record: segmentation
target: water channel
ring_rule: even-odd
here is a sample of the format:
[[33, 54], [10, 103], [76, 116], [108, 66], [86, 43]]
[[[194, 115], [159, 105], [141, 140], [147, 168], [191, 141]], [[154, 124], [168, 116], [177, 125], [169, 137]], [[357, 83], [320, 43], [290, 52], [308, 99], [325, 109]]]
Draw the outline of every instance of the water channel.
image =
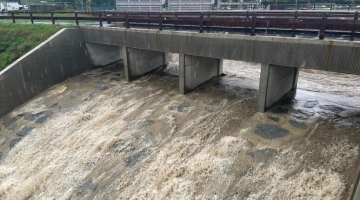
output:
[[224, 76], [214, 78], [186, 95], [178, 94], [178, 56], [171, 55], [169, 66], [131, 82], [124, 81], [123, 65], [105, 67], [86, 72], [56, 85], [25, 103], [1, 119], [0, 129], [0, 199], [188, 199], [348, 199], [360, 164], [359, 150], [360, 138], [360, 76], [309, 70], [301, 70], [296, 98], [290, 101], [282, 101], [265, 113], [257, 113], [257, 92], [260, 73], [260, 64], [224, 60]]

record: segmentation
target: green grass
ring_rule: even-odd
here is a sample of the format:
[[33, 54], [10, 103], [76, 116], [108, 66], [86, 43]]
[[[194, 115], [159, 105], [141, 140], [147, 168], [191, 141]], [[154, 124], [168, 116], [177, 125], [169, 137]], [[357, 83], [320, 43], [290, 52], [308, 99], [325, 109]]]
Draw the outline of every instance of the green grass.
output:
[[65, 26], [51, 25], [34, 25], [18, 24], [14, 24], [0, 23], [0, 71], [29, 51], [58, 31], [62, 28]]

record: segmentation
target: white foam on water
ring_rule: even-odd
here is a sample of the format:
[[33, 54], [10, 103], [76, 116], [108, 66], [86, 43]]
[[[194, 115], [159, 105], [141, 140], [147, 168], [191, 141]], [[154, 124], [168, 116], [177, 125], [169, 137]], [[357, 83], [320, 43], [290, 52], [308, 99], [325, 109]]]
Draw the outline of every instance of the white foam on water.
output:
[[332, 200], [341, 199], [345, 186], [346, 182], [341, 174], [341, 170], [337, 170], [350, 165], [358, 155], [358, 145], [351, 143], [346, 140], [343, 140], [336, 143], [332, 142], [324, 149], [322, 155], [327, 156], [330, 162], [321, 164], [320, 167], [315, 168], [305, 160], [303, 155], [299, 157], [298, 152], [291, 149], [284, 149], [275, 157], [273, 162], [269, 164], [261, 164], [257, 166], [251, 171], [246, 174], [238, 183], [238, 187], [246, 186], [249, 191], [252, 191], [247, 198], [248, 200], [257, 199], [314, 199], [312, 200], [321, 199]]
[[[5, 158], [0, 167], [0, 173], [1, 183], [7, 183], [0, 185], [0, 195], [5, 199], [15, 199], [60, 197], [68, 191], [69, 187], [74, 190], [99, 163], [97, 163], [100, 159], [108, 153], [109, 148], [122, 138], [115, 135], [121, 132], [126, 132], [126, 122], [121, 120], [133, 112], [144, 104], [142, 100], [124, 102], [123, 98], [117, 98], [113, 94], [109, 95], [101, 95], [91, 102], [85, 103], [78, 107], [72, 112], [63, 114], [58, 112], [58, 116], [50, 120], [43, 126], [34, 130], [31, 134], [24, 138]], [[143, 116], [149, 116], [149, 110], [146, 110]], [[93, 166], [88, 163], [95, 163]]]
[[12, 116], [14, 116], [25, 113], [38, 113], [42, 111], [46, 110], [45, 99], [46, 101], [46, 96], [44, 97], [39, 97], [35, 99], [21, 107], [17, 108], [13, 111], [11, 112]]
[[[121, 184], [124, 180], [120, 178], [113, 183], [114, 186], [118, 185], [118, 187], [113, 195], [119, 198], [130, 199], [195, 199], [203, 199], [212, 196], [212, 190], [207, 189], [215, 187], [212, 183], [215, 179], [219, 187], [224, 188], [228, 183], [229, 176], [223, 170], [232, 165], [238, 152], [242, 150], [246, 150], [248, 145], [246, 140], [230, 136], [225, 136], [214, 145], [204, 145], [195, 140], [188, 137], [178, 137], [166, 143], [164, 147], [153, 155], [152, 161], [149, 161], [146, 168], [143, 168], [131, 178], [131, 182], [128, 182], [125, 186]], [[108, 197], [106, 193], [102, 194], [101, 193], [96, 196], [96, 199], [103, 199]]]

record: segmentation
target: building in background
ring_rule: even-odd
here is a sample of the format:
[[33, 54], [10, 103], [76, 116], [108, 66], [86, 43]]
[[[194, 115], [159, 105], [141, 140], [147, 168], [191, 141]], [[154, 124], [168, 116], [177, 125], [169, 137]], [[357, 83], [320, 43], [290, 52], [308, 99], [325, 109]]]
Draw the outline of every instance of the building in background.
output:
[[214, 0], [168, 0], [168, 11], [209, 11], [213, 9]]
[[246, 0], [248, 1], [240, 0], [218, 0], [217, 6], [217, 10], [254, 10], [261, 9], [261, 0]]
[[116, 6], [117, 10], [122, 11], [143, 11], [158, 12], [163, 10], [163, 4], [166, 2], [163, 0], [116, 0]]

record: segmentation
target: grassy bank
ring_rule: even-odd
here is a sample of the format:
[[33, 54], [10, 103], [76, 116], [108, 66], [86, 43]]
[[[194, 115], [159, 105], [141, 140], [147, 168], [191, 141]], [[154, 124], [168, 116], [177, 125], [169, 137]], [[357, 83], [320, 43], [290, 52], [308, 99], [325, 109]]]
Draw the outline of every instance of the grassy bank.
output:
[[12, 24], [0, 23], [0, 71], [20, 57], [45, 40], [62, 28], [65, 26], [51, 25], [34, 25], [16, 24]]

